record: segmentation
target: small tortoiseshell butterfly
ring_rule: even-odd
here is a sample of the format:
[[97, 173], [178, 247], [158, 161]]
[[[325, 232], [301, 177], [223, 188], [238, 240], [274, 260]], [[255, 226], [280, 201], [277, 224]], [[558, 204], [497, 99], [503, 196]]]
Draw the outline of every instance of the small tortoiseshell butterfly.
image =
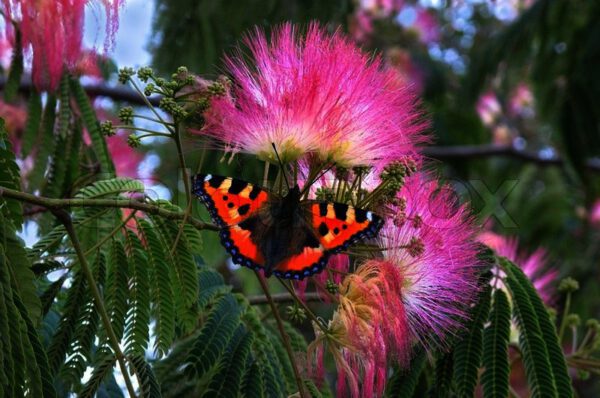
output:
[[374, 237], [383, 225], [383, 220], [373, 213], [344, 204], [320, 201], [301, 201], [301, 191], [297, 185], [289, 190], [285, 196], [281, 197], [264, 189], [241, 180], [208, 174], [199, 174], [192, 178], [193, 192], [204, 202], [215, 224], [221, 228], [220, 235], [221, 242], [231, 256], [233, 263], [255, 269], [262, 269], [267, 277], [273, 274], [282, 278], [299, 280], [319, 272], [325, 267], [330, 256], [343, 250], [360, 239]]

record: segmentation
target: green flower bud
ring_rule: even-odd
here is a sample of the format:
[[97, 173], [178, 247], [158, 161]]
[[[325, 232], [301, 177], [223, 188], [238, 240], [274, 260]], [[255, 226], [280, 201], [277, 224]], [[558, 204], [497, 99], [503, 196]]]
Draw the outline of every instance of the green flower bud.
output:
[[144, 89], [144, 94], [147, 96], [151, 96], [156, 90], [156, 88], [154, 84], [152, 83], [148, 83]]
[[124, 67], [119, 70], [118, 75], [118, 79], [121, 84], [126, 84], [135, 73], [135, 72], [132, 68], [128, 67]]
[[333, 281], [330, 279], [328, 279], [326, 283], [326, 289], [330, 294], [334, 295], [338, 293], [339, 289], [338, 285]]
[[414, 258], [414, 257], [418, 257], [424, 253], [425, 247], [423, 242], [420, 238], [416, 237], [412, 237], [410, 242], [407, 246], [406, 248], [410, 256]]
[[333, 190], [329, 188], [325, 187], [318, 187], [316, 190], [315, 195], [316, 193], [316, 199], [322, 201], [333, 201], [335, 196]]
[[574, 279], [570, 277], [568, 277], [560, 281], [560, 283], [558, 289], [561, 292], [567, 293], [571, 293], [577, 291], [579, 288], [579, 283]]
[[116, 131], [111, 120], [106, 120], [100, 124], [100, 130], [103, 135], [107, 136], [111, 136], [115, 135]]
[[224, 95], [226, 91], [225, 87], [222, 83], [218, 82], [213, 82], [207, 89], [209, 95], [214, 96], [219, 96]]
[[579, 369], [577, 372], [577, 377], [581, 380], [588, 380], [590, 376], [590, 372], [582, 369]]
[[134, 134], [132, 134], [128, 136], [127, 141], [128, 145], [132, 148], [137, 148], [141, 143], [141, 141], [139, 137]]
[[144, 82], [147, 82], [153, 75], [154, 74], [152, 68], [148, 67], [142, 67], [138, 69], [137, 75], [140, 80]]
[[286, 313], [289, 319], [293, 321], [298, 323], [302, 322], [307, 318], [306, 313], [304, 309], [296, 305], [292, 306], [288, 306], [286, 309]]
[[569, 314], [566, 319], [566, 322], [567, 326], [573, 327], [577, 327], [580, 326], [581, 322], [581, 319], [578, 314]]
[[586, 321], [586, 327], [592, 330], [597, 333], [599, 330], [600, 332], [600, 323], [597, 319], [593, 318], [591, 318]]
[[120, 121], [125, 124], [129, 125], [133, 124], [133, 108], [128, 106], [120, 109], [118, 115]]

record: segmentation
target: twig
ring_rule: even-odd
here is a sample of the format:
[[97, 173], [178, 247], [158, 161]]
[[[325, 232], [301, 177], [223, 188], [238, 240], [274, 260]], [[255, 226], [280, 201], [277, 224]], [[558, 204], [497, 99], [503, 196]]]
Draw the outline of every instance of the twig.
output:
[[119, 342], [113, 329], [107, 312], [103, 304], [102, 298], [95, 281], [85, 255], [79, 241], [70, 215], [63, 209], [52, 209], [53, 214], [62, 222], [76, 252], [81, 268], [85, 275], [93, 296], [95, 305], [101, 317], [101, 319], [118, 362], [130, 397], [136, 398], [135, 390], [129, 376], [125, 361], [125, 357], [119, 346]]
[[[174, 211], [168, 210], [159, 206], [133, 199], [91, 199], [81, 198], [59, 199], [42, 197], [0, 186], [0, 198], [1, 196], [44, 207], [51, 210], [62, 209], [72, 207], [100, 207], [127, 208], [144, 212], [149, 214], [158, 215], [167, 219], [176, 220], [182, 220], [185, 216], [185, 212]], [[190, 216], [187, 221], [196, 228], [202, 230], [208, 230], [219, 231], [218, 227], [212, 224], [206, 223]]]
[[[291, 294], [285, 293], [278, 293], [270, 295], [273, 302], [278, 303], [291, 303], [296, 302], [294, 298]], [[256, 295], [248, 298], [251, 305], [256, 305], [269, 304], [268, 298], [264, 295]], [[304, 301], [308, 302], [317, 301], [322, 301], [322, 299], [318, 293], [314, 292], [304, 293]]]
[[284, 329], [284, 325], [275, 303], [272, 298], [267, 284], [263, 276], [257, 271], [255, 271], [256, 276], [265, 295], [266, 299], [271, 307], [274, 316], [285, 347], [290, 360], [301, 398], [309, 398], [305, 391], [303, 381], [298, 368], [291, 345], [290, 338]]

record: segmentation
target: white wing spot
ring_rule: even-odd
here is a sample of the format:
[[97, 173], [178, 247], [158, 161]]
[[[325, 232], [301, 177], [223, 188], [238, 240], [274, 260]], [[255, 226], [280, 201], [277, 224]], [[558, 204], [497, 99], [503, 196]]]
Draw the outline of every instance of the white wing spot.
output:
[[372, 213], [371, 211], [367, 211], [366, 216], [369, 221], [372, 221]]
[[207, 174], [204, 179], [205, 182], [209, 181], [212, 177], [212, 176], [211, 174]]

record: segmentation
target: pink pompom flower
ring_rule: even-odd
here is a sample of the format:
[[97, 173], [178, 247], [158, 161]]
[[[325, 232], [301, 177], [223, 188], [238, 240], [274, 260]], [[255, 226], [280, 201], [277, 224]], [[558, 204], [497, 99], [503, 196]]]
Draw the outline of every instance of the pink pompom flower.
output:
[[300, 35], [292, 24], [285, 24], [273, 30], [270, 41], [260, 29], [246, 38], [245, 42], [249, 49], [250, 61], [240, 53], [225, 60], [233, 82], [230, 94], [214, 99], [206, 116], [207, 125], [201, 133], [213, 138], [223, 147], [234, 152], [240, 151], [254, 154], [264, 160], [276, 162], [272, 146], [273, 142], [284, 162], [296, 161], [310, 154], [325, 162], [333, 162], [340, 166], [369, 165], [382, 159], [393, 159], [415, 153], [415, 145], [425, 140], [422, 121], [415, 105], [415, 98], [406, 84], [402, 83], [394, 72], [385, 68], [380, 58], [363, 52], [340, 33], [329, 34], [317, 24], [310, 24], [305, 35]]
[[[5, 33], [14, 43], [15, 35], [14, 27], [11, 21], [15, 23], [22, 35], [22, 47], [31, 56], [33, 81], [38, 89], [55, 89], [65, 68], [70, 70], [76, 67], [83, 51], [82, 41], [83, 35], [85, 6], [95, 1], [87, 0], [1, 0], [1, 8], [5, 17]], [[109, 49], [114, 40], [118, 24], [118, 11], [124, 0], [99, 0], [98, 2], [104, 7], [107, 20], [106, 24], [105, 51]]]

